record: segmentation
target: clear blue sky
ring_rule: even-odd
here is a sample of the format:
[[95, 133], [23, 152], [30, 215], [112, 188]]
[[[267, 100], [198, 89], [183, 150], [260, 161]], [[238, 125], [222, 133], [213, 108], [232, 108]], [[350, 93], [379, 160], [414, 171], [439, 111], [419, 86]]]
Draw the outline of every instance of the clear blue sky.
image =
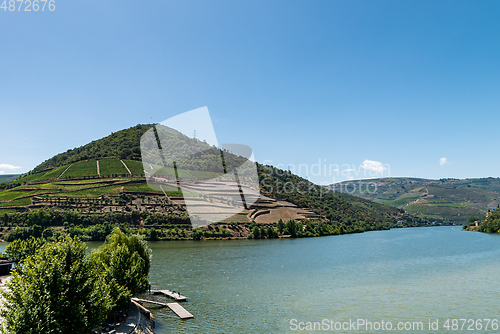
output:
[[[306, 177], [305, 165], [313, 182], [323, 183], [370, 176], [363, 171], [382, 170], [384, 175], [434, 178], [500, 177], [497, 130], [500, 119], [500, 1], [133, 1], [56, 0], [56, 11], [49, 12], [0, 11], [0, 173], [26, 172], [52, 156], [139, 123], [156, 123], [191, 109], [208, 105], [220, 143], [239, 143], [251, 146], [257, 161], [277, 165], [303, 165], [300, 175]], [[319, 160], [325, 165], [339, 165], [339, 171], [310, 170]]]

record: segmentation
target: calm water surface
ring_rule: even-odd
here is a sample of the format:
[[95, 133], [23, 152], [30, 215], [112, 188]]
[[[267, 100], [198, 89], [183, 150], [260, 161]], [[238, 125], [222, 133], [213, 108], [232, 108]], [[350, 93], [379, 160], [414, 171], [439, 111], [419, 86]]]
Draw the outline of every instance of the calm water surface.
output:
[[[290, 319], [306, 322], [321, 322], [324, 318], [336, 322], [363, 319], [373, 322], [391, 322], [394, 327], [400, 322], [424, 322], [424, 330], [402, 331], [406, 333], [456, 333], [462, 331], [447, 331], [442, 327], [447, 318], [484, 319], [500, 319], [500, 236], [461, 231], [460, 227], [434, 227], [430, 228], [409, 228], [349, 235], [302, 239], [181, 242], [150, 242], [153, 258], [150, 280], [154, 287], [179, 291], [189, 297], [189, 301], [181, 304], [196, 317], [189, 320], [180, 320], [168, 309], [153, 309], [157, 322], [156, 333], [284, 333], [307, 332], [291, 330]], [[439, 330], [428, 330], [429, 319], [439, 319]], [[365, 330], [361, 326], [359, 333], [393, 333], [399, 331]], [[475, 333], [500, 332], [482, 330]], [[332, 331], [316, 331], [346, 333], [350, 331]], [[89, 243], [90, 248], [96, 247], [98, 243]], [[165, 297], [150, 296], [159, 300]]]
[[[395, 327], [399, 321], [422, 321], [425, 325], [424, 329], [410, 333], [446, 333], [441, 324], [448, 318], [476, 319], [481, 318], [500, 319], [500, 236], [462, 231], [460, 227], [433, 227], [400, 229], [349, 235], [302, 239], [182, 242], [162, 242], [150, 243], [154, 256], [151, 274], [152, 286], [179, 291], [189, 297], [189, 302], [182, 305], [196, 317], [190, 320], [178, 320], [170, 311], [163, 309], [153, 310], [158, 321], [156, 333], [292, 333], [290, 321], [295, 318], [299, 322], [330, 320], [335, 322], [364, 319], [374, 322], [391, 321]], [[439, 331], [428, 330], [429, 319], [440, 319]], [[366, 333], [385, 333], [391, 331], [361, 330]]]

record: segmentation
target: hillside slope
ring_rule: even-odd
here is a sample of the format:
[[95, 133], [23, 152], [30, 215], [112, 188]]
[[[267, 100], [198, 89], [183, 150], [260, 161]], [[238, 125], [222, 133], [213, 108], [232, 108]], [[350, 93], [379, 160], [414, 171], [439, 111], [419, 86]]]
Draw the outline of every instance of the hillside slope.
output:
[[5, 182], [3, 183], [8, 183], [15, 180], [16, 179], [21, 175], [19, 174], [3, 174], [5, 175], [0, 175], [0, 183]]
[[105, 157], [126, 159], [131, 160], [141, 160], [140, 141], [143, 134], [150, 129], [152, 125], [137, 125], [133, 127], [113, 133], [108, 136], [77, 148], [71, 149], [63, 153], [58, 154], [35, 167], [32, 172], [36, 173], [49, 168], [53, 168], [73, 163], [79, 161], [97, 159]]
[[[104, 138], [55, 156], [43, 162], [31, 172], [12, 182], [5, 189], [0, 191], [0, 211], [4, 226], [31, 226], [38, 218], [32, 218], [30, 214], [46, 216], [56, 215], [57, 224], [102, 224], [113, 221], [125, 223], [137, 227], [156, 228], [160, 226], [169, 226], [159, 232], [165, 238], [169, 238], [173, 232], [166, 231], [174, 227], [189, 230], [190, 226], [185, 205], [186, 197], [193, 198], [209, 211], [226, 203], [216, 193], [202, 196], [188, 191], [180, 192], [177, 187], [176, 179], [204, 178], [209, 179], [223, 175], [225, 171], [211, 171], [222, 156], [225, 169], [235, 168], [244, 158], [217, 149], [195, 139], [186, 137], [174, 131], [168, 134], [173, 147], [180, 147], [178, 159], [186, 169], [169, 167], [160, 168], [149, 163], [145, 165], [138, 159], [141, 155], [140, 141], [143, 133], [150, 129], [150, 125], [139, 125], [113, 134]], [[359, 232], [405, 226], [420, 226], [429, 224], [394, 207], [346, 194], [329, 191], [289, 172], [257, 163], [261, 200], [234, 216], [223, 220], [222, 224], [237, 224], [234, 229], [228, 228], [233, 236], [240, 237], [247, 235], [254, 224], [264, 224], [266, 229], [275, 227], [278, 221], [300, 221], [310, 225], [308, 236]], [[159, 176], [165, 183], [157, 189], [151, 189], [146, 182], [145, 173]], [[198, 166], [204, 166], [208, 170], [198, 171]], [[316, 231], [314, 226], [324, 226]], [[201, 148], [203, 153], [196, 153]]]
[[497, 207], [500, 202], [500, 178], [462, 179], [447, 179], [435, 180], [412, 178], [383, 178], [357, 181], [348, 181], [328, 186], [329, 189], [334, 189], [340, 192], [347, 193], [380, 203], [404, 209], [407, 213], [428, 219], [440, 221], [447, 221], [459, 224], [463, 224], [469, 216], [481, 217], [485, 215], [488, 209]]

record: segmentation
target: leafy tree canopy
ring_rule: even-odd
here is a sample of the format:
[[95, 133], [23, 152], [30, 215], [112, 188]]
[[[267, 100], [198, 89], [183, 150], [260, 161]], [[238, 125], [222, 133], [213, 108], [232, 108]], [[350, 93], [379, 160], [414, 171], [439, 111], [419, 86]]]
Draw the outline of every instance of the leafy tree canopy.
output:
[[17, 334], [88, 333], [103, 322], [112, 309], [128, 305], [131, 296], [146, 289], [151, 260], [151, 251], [142, 237], [135, 235], [127, 235], [116, 227], [101, 247], [88, 254], [86, 244], [79, 239], [68, 236], [57, 242], [49, 242], [41, 238], [30, 238], [26, 240], [16, 240], [7, 247], [6, 252], [9, 258], [20, 262], [18, 269], [13, 272], [6, 289], [1, 292], [4, 302], [0, 315], [4, 320], [0, 329], [1, 333]]
[[[26, 257], [22, 264], [22, 270], [14, 271], [8, 285], [8, 289], [2, 291], [4, 306], [0, 313], [4, 320], [0, 332], [25, 334], [86, 333], [99, 326], [114, 306], [108, 285], [104, 284], [104, 279], [96, 265], [87, 254], [87, 247], [82, 241], [68, 237], [62, 241], [55, 243], [45, 243], [31, 256]], [[28, 244], [32, 245], [36, 243], [32, 239]]]
[[6, 248], [6, 253], [9, 259], [18, 262], [23, 262], [28, 257], [33, 255], [46, 243], [45, 239], [41, 238], [36, 238], [32, 237], [26, 240], [19, 239], [15, 240], [9, 244]]
[[106, 239], [105, 243], [99, 248], [92, 252], [92, 257], [104, 273], [106, 281], [116, 297], [116, 303], [119, 305], [126, 305], [130, 300], [131, 295], [143, 292], [147, 289], [148, 285], [147, 280], [150, 268], [151, 258], [151, 250], [142, 236], [136, 235], [127, 235], [118, 228], [115, 228], [112, 233]]

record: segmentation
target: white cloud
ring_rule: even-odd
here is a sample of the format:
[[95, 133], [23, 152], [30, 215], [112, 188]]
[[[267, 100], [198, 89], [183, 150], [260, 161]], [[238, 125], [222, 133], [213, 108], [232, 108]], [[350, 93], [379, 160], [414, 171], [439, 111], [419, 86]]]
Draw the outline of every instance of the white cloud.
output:
[[363, 169], [373, 171], [377, 173], [382, 173], [387, 169], [382, 163], [377, 161], [365, 160], [361, 165], [361, 166]]
[[449, 164], [447, 160], [447, 158], [443, 157], [444, 158], [440, 158], [439, 162], [441, 166], [446, 165], [444, 164]]
[[342, 171], [350, 173], [351, 172], [355, 171], [355, 169], [345, 169]]
[[11, 170], [20, 169], [21, 167], [8, 164], [0, 164], [0, 170]]
[[0, 174], [7, 174], [7, 172], [5, 171], [12, 172], [17, 169], [20, 169], [21, 167], [8, 164], [0, 164]]

